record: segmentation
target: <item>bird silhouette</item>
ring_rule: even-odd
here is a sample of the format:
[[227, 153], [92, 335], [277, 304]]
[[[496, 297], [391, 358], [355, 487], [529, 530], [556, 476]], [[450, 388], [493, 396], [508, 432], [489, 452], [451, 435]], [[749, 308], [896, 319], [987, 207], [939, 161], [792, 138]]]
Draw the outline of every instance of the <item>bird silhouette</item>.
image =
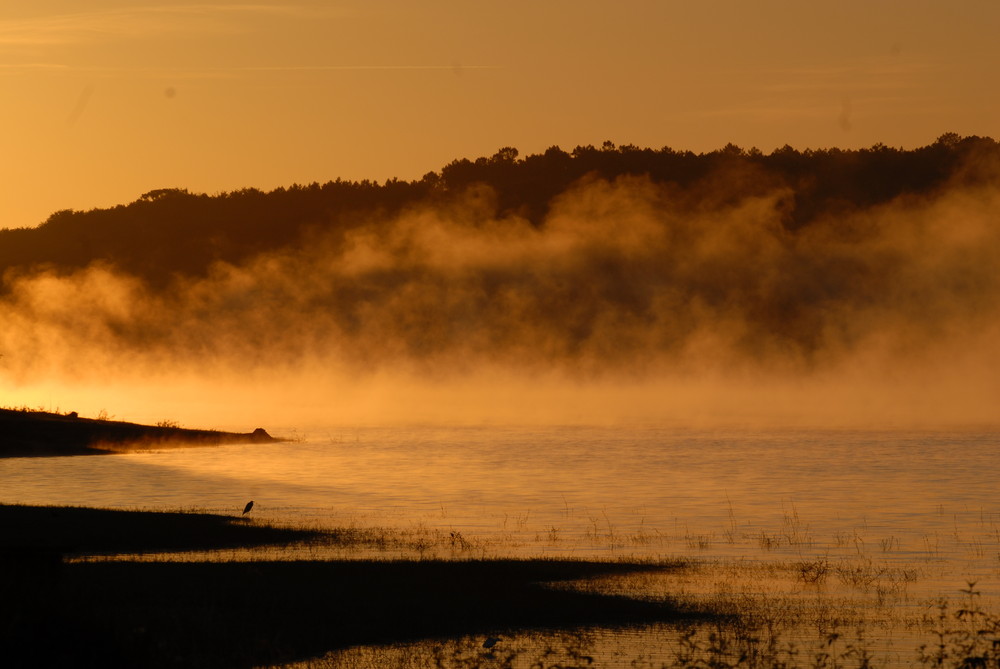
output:
[[254, 504], [253, 500], [250, 500], [245, 506], [242, 513], [244, 515], [250, 512]]

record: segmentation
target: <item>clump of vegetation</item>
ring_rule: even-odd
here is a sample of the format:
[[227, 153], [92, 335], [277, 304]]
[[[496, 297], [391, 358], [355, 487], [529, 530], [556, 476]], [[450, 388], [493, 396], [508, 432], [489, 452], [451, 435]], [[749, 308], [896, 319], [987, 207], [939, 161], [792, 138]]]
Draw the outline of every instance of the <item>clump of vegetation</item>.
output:
[[835, 632], [827, 634], [814, 646], [804, 646], [784, 640], [772, 630], [744, 629], [722, 626], [703, 628], [693, 627], [684, 628], [679, 636], [673, 660], [655, 665], [662, 669], [673, 668], [703, 667], [714, 669], [836, 669], [867, 669], [876, 666], [877, 659], [868, 647], [860, 630], [852, 641]]
[[798, 562], [793, 565], [799, 572], [800, 578], [804, 583], [813, 584], [821, 584], [825, 582], [831, 570], [829, 560], [825, 558]]
[[969, 582], [961, 592], [966, 596], [961, 607], [953, 608], [946, 599], [939, 602], [937, 618], [932, 621], [935, 643], [920, 645], [918, 657], [923, 666], [969, 669], [1000, 666], [1000, 615], [983, 610], [980, 602], [981, 592], [975, 589], [976, 582]]

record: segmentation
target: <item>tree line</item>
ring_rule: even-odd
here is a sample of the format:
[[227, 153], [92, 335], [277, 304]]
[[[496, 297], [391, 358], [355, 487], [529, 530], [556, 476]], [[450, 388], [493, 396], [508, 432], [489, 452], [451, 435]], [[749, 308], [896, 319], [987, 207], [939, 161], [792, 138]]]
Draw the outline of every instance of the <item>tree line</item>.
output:
[[217, 261], [236, 264], [267, 251], [302, 243], [314, 234], [333, 239], [361, 226], [378, 225], [417, 205], [446, 206], [485, 184], [496, 218], [516, 216], [543, 227], [552, 202], [584, 177], [611, 180], [627, 175], [645, 176], [655, 183], [671, 185], [676, 197], [725, 203], [783, 188], [791, 192], [784, 224], [790, 231], [811, 225], [830, 224], [838, 211], [870, 207], [901, 197], [918, 197], [958, 181], [997, 180], [1000, 146], [991, 138], [946, 133], [929, 145], [908, 151], [879, 144], [859, 150], [826, 149], [801, 151], [786, 145], [768, 154], [730, 144], [708, 153], [646, 148], [605, 142], [600, 146], [579, 146], [568, 152], [554, 146], [541, 153], [523, 156], [513, 147], [503, 147], [490, 157], [455, 160], [418, 180], [348, 181], [339, 179], [322, 184], [294, 185], [265, 192], [252, 187], [208, 196], [173, 187], [149, 191], [131, 203], [103, 209], [57, 211], [37, 228], [0, 229], [0, 277], [5, 291], [19, 275], [45, 269], [68, 274], [99, 261], [143, 280], [152, 287], [165, 287], [179, 277], [203, 277]]

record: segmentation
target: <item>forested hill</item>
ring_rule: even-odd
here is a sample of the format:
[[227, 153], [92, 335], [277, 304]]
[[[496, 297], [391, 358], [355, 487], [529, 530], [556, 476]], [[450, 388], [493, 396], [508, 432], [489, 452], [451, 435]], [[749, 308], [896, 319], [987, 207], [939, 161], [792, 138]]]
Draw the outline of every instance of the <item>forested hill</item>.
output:
[[1000, 146], [990, 138], [962, 137], [949, 132], [930, 145], [912, 151], [878, 145], [863, 150], [796, 150], [787, 146], [768, 154], [731, 145], [703, 154], [612, 145], [578, 147], [569, 153], [554, 146], [543, 153], [520, 157], [516, 149], [505, 147], [489, 158], [456, 160], [416, 181], [356, 182], [337, 180], [323, 184], [297, 185], [266, 192], [250, 188], [211, 196], [174, 188], [151, 191], [130, 204], [104, 209], [56, 212], [38, 228], [0, 230], [0, 271], [6, 289], [15, 278], [42, 269], [68, 274], [98, 262], [161, 287], [182, 276], [204, 277], [216, 261], [238, 264], [263, 252], [301, 244], [316, 235], [329, 241], [361, 226], [379, 225], [416, 206], [448, 206], [474, 192], [498, 221], [513, 216], [528, 220], [535, 228], [544, 226], [552, 201], [583, 178], [614, 180], [624, 175], [642, 176], [670, 188], [673, 196], [696, 208], [702, 199], [712, 207], [784, 189], [788, 192], [782, 225], [790, 231], [831, 219], [830, 213], [869, 207], [908, 195], [930, 194], [945, 184], [994, 178]]

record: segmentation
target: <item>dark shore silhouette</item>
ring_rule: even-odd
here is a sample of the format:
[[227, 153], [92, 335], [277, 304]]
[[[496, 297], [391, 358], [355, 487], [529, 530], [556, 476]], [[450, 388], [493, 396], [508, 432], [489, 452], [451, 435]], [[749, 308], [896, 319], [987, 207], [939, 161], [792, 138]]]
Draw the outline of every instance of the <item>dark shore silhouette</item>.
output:
[[273, 443], [282, 440], [272, 437], [261, 427], [249, 433], [236, 433], [210, 430], [190, 429], [173, 426], [154, 426], [118, 421], [81, 418], [74, 412], [68, 414], [10, 409], [0, 409], [0, 457], [31, 457], [105, 454], [118, 451], [140, 448], [161, 448], [187, 446], [205, 446], [240, 443]]
[[585, 593], [544, 584], [676, 568], [682, 564], [638, 564], [568, 560], [375, 560], [207, 562], [69, 561], [72, 556], [166, 550], [177, 551], [309, 541], [334, 541], [338, 535], [260, 526], [235, 516], [0, 505], [0, 524], [7, 530], [0, 540], [0, 565], [6, 576], [0, 583], [0, 661], [5, 666], [60, 667], [250, 667], [304, 660], [350, 646], [509, 633], [516, 630], [566, 630], [595, 626], [622, 626], [704, 619], [709, 615], [672, 604]]

